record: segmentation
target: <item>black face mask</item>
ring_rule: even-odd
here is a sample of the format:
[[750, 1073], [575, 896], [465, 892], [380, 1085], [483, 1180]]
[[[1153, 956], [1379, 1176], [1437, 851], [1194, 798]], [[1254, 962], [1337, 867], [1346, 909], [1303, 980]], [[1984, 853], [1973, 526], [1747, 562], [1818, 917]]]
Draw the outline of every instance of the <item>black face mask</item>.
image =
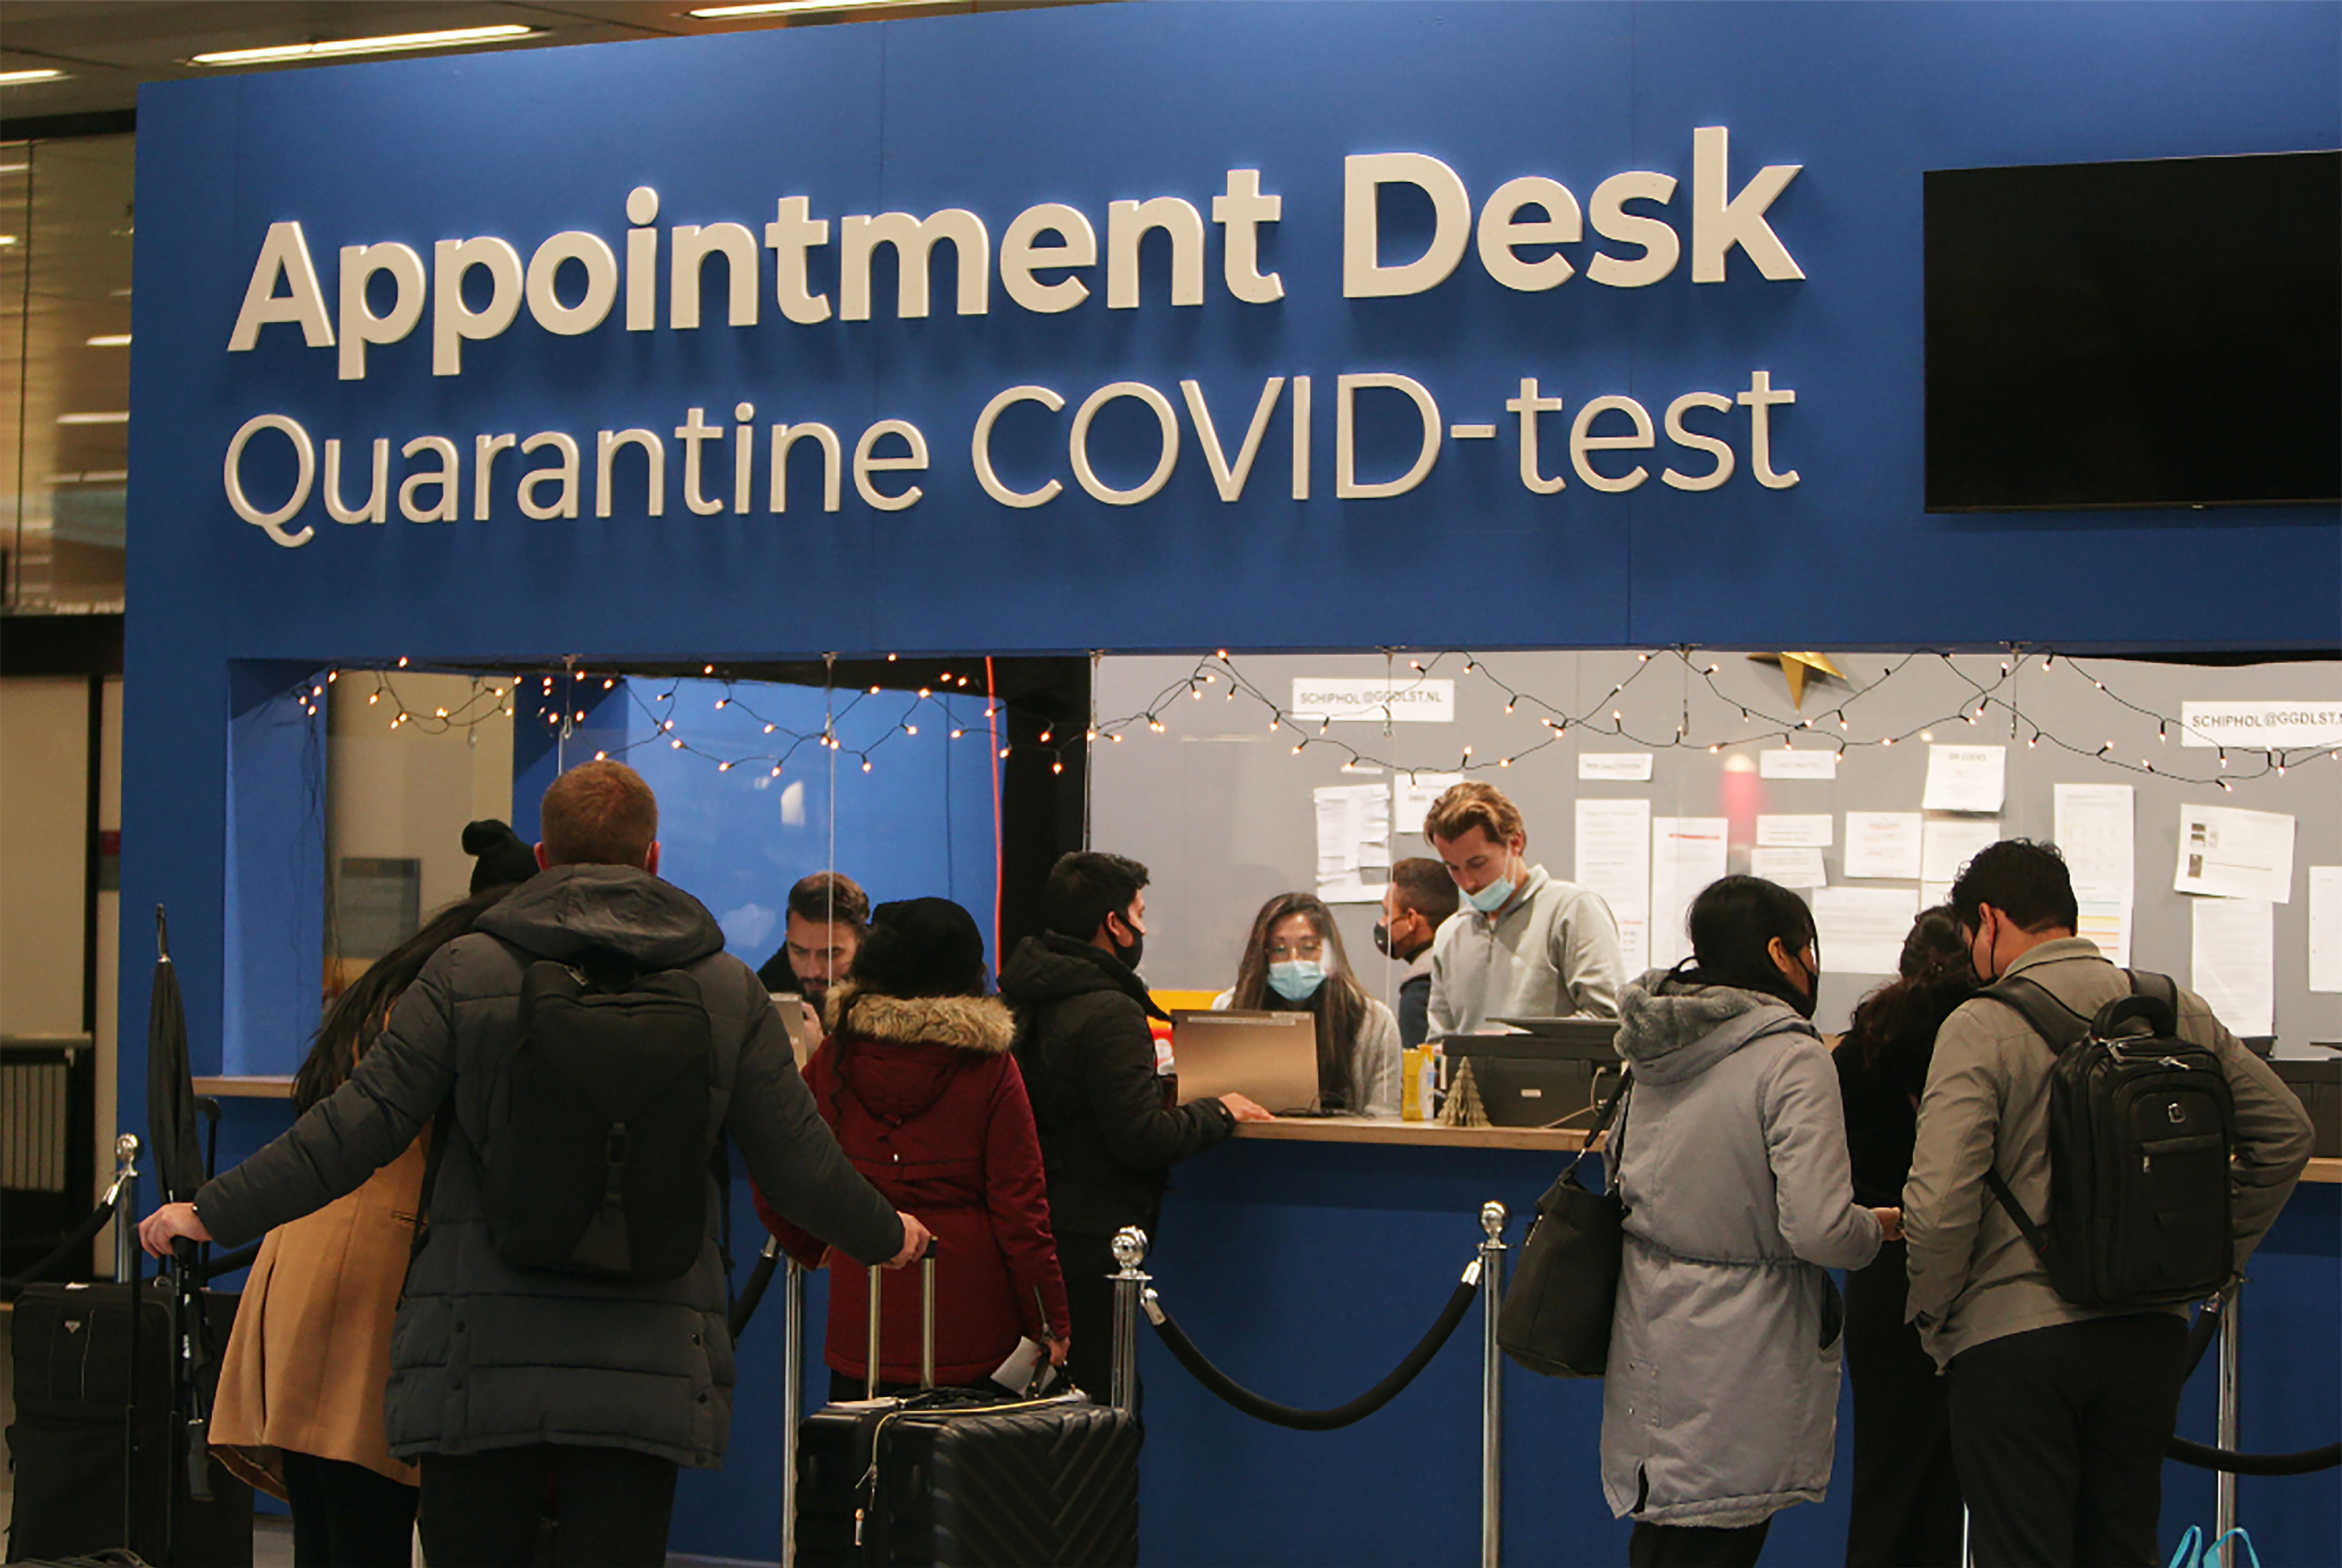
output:
[[1386, 924], [1378, 921], [1373, 927], [1372, 934], [1375, 946], [1381, 954], [1386, 957], [1393, 956], [1389, 932]]
[[[1134, 940], [1126, 946], [1115, 940], [1116, 956], [1126, 966], [1136, 972], [1139, 966], [1143, 956], [1145, 936], [1143, 932], [1138, 932], [1133, 929]], [[1114, 941], [1112, 931], [1108, 930], [1109, 940]]]
[[[1806, 969], [1806, 978], [1809, 989], [1802, 995], [1796, 994], [1795, 986], [1787, 983], [1786, 975], [1780, 990], [1787, 1004], [1804, 1019], [1811, 1021], [1817, 1010], [1821, 974], [1817, 967]], [[1806, 968], [1805, 961], [1801, 957], [1797, 961], [1801, 968]]]

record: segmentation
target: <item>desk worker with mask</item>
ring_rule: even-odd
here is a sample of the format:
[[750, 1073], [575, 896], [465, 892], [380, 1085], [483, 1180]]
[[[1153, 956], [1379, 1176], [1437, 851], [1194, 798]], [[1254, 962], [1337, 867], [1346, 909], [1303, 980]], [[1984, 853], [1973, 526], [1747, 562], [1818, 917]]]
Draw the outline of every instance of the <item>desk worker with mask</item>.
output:
[[1314, 894], [1296, 892], [1274, 895], [1256, 914], [1234, 986], [1216, 996], [1211, 1007], [1219, 1011], [1309, 1013], [1316, 1018], [1317, 1109], [1325, 1113], [1392, 1117], [1399, 1114], [1400, 1030], [1389, 1008], [1368, 994], [1351, 971], [1331, 910]]
[[1604, 900], [1585, 887], [1551, 877], [1543, 866], [1525, 864], [1526, 829], [1520, 812], [1504, 794], [1486, 783], [1467, 780], [1445, 791], [1426, 815], [1424, 835], [1439, 854], [1466, 906], [1439, 928], [1432, 947], [1428, 1026], [1431, 1036], [1486, 1032], [1493, 1020], [1573, 1015], [1614, 1019], [1625, 977], [1616, 923]]
[[1439, 861], [1423, 857], [1402, 858], [1393, 865], [1383, 895], [1381, 917], [1374, 931], [1376, 944], [1385, 956], [1408, 967], [1397, 987], [1395, 1008], [1401, 1050], [1420, 1046], [1428, 1036], [1432, 952], [1436, 933], [1460, 905], [1457, 886]]

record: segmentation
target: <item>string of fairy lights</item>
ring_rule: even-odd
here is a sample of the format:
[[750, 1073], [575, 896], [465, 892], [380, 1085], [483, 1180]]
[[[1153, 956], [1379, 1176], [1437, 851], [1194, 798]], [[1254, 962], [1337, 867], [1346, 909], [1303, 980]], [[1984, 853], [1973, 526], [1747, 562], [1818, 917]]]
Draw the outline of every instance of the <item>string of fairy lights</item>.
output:
[[[1350, 738], [1358, 729], [1320, 714], [1300, 715], [1254, 680], [1225, 648], [1205, 655], [1129, 714], [1088, 721], [1078, 744], [1119, 744], [1132, 734], [1166, 733], [1176, 703], [1212, 696], [1246, 705], [1299, 756], [1316, 748], [1339, 757], [1345, 770], [1471, 774], [1508, 770], [1577, 732], [1655, 751], [1703, 750], [1709, 754], [1769, 743], [1847, 754], [1936, 740], [1937, 732], [1999, 735], [2029, 750], [2047, 745], [2115, 770], [2227, 791], [2321, 758], [2342, 757], [2342, 745], [2274, 748], [2213, 744], [2208, 771], [2187, 768], [2167, 749], [2144, 755], [2058, 732], [2021, 706], [2017, 685], [2023, 661], [2037, 657], [2044, 674], [2062, 667], [2115, 709], [2156, 725], [2156, 747], [2169, 747], [2184, 734], [2183, 719], [2124, 696], [2097, 669], [2047, 649], [2011, 647], [1991, 667], [1933, 648], [1901, 653], [1867, 684], [1850, 677], [1812, 714], [1782, 714], [1723, 689], [1722, 665], [1687, 645], [1637, 654], [1636, 664], [1600, 698], [1578, 709], [1506, 679], [1486, 657], [1464, 650], [1381, 650], [1392, 672], [1390, 704], [1447, 669], [1493, 688], [1508, 715], [1526, 709], [1538, 726], [1527, 744], [1492, 751], [1466, 743], [1450, 763], [1399, 762]], [[588, 723], [587, 692], [608, 694], [625, 681], [626, 700], [649, 729], [594, 754], [604, 759], [657, 745], [708, 762], [720, 773], [752, 768], [776, 779], [808, 747], [874, 770], [874, 753], [931, 724], [952, 742], [976, 738], [1006, 760], [1018, 751], [1038, 751], [1061, 774], [1076, 736], [1043, 716], [1026, 714], [1035, 739], [1004, 739], [1011, 704], [963, 673], [940, 672], [932, 686], [827, 688], [819, 728], [796, 728], [758, 712], [737, 681], [706, 664], [701, 677], [722, 684], [714, 710], [736, 710], [756, 726], [763, 748], [743, 750], [700, 733], [683, 714], [683, 677], [668, 676], [646, 697], [640, 678], [575, 666], [507, 678], [474, 676], [472, 694], [452, 706], [412, 707], [400, 699], [394, 680], [410, 663], [402, 656], [393, 669], [333, 670], [292, 693], [312, 717], [343, 674], [373, 681], [366, 705], [389, 708], [389, 728], [438, 734], [518, 713], [525, 687], [536, 684], [536, 721], [565, 740]], [[1913, 671], [1947, 671], [1965, 690], [1945, 712], [1902, 727], [1857, 731], [1858, 719]], [[1673, 725], [1655, 731], [1622, 700], [1658, 671], [1680, 668], [1685, 676]], [[868, 738], [848, 740], [846, 722], [866, 706], [885, 711]], [[982, 698], [982, 729], [951, 700]], [[1713, 725], [1695, 720], [1695, 699], [1715, 714]]]

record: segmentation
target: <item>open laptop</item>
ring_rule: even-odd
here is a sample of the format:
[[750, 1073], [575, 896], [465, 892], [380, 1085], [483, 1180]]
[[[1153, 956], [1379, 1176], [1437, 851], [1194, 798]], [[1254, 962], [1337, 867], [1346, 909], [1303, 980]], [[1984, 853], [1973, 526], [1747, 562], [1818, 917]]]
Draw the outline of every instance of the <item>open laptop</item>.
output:
[[1182, 1104], [1230, 1093], [1243, 1094], [1275, 1114], [1307, 1113], [1316, 1105], [1318, 1095], [1315, 1014], [1306, 1013], [1176, 1010], [1173, 1012], [1173, 1051]]

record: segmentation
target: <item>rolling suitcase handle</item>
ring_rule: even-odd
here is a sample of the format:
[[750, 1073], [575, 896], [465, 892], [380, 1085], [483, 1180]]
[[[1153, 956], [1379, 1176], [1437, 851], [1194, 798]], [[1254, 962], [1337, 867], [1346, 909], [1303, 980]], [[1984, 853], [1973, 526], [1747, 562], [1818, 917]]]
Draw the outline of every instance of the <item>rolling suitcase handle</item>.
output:
[[[922, 1299], [921, 1318], [922, 1341], [920, 1386], [923, 1392], [935, 1387], [936, 1267], [936, 1244], [932, 1240], [920, 1263]], [[883, 1265], [871, 1265], [866, 1269], [868, 1310], [866, 1368], [866, 1398], [878, 1398], [881, 1340], [881, 1304]]]

